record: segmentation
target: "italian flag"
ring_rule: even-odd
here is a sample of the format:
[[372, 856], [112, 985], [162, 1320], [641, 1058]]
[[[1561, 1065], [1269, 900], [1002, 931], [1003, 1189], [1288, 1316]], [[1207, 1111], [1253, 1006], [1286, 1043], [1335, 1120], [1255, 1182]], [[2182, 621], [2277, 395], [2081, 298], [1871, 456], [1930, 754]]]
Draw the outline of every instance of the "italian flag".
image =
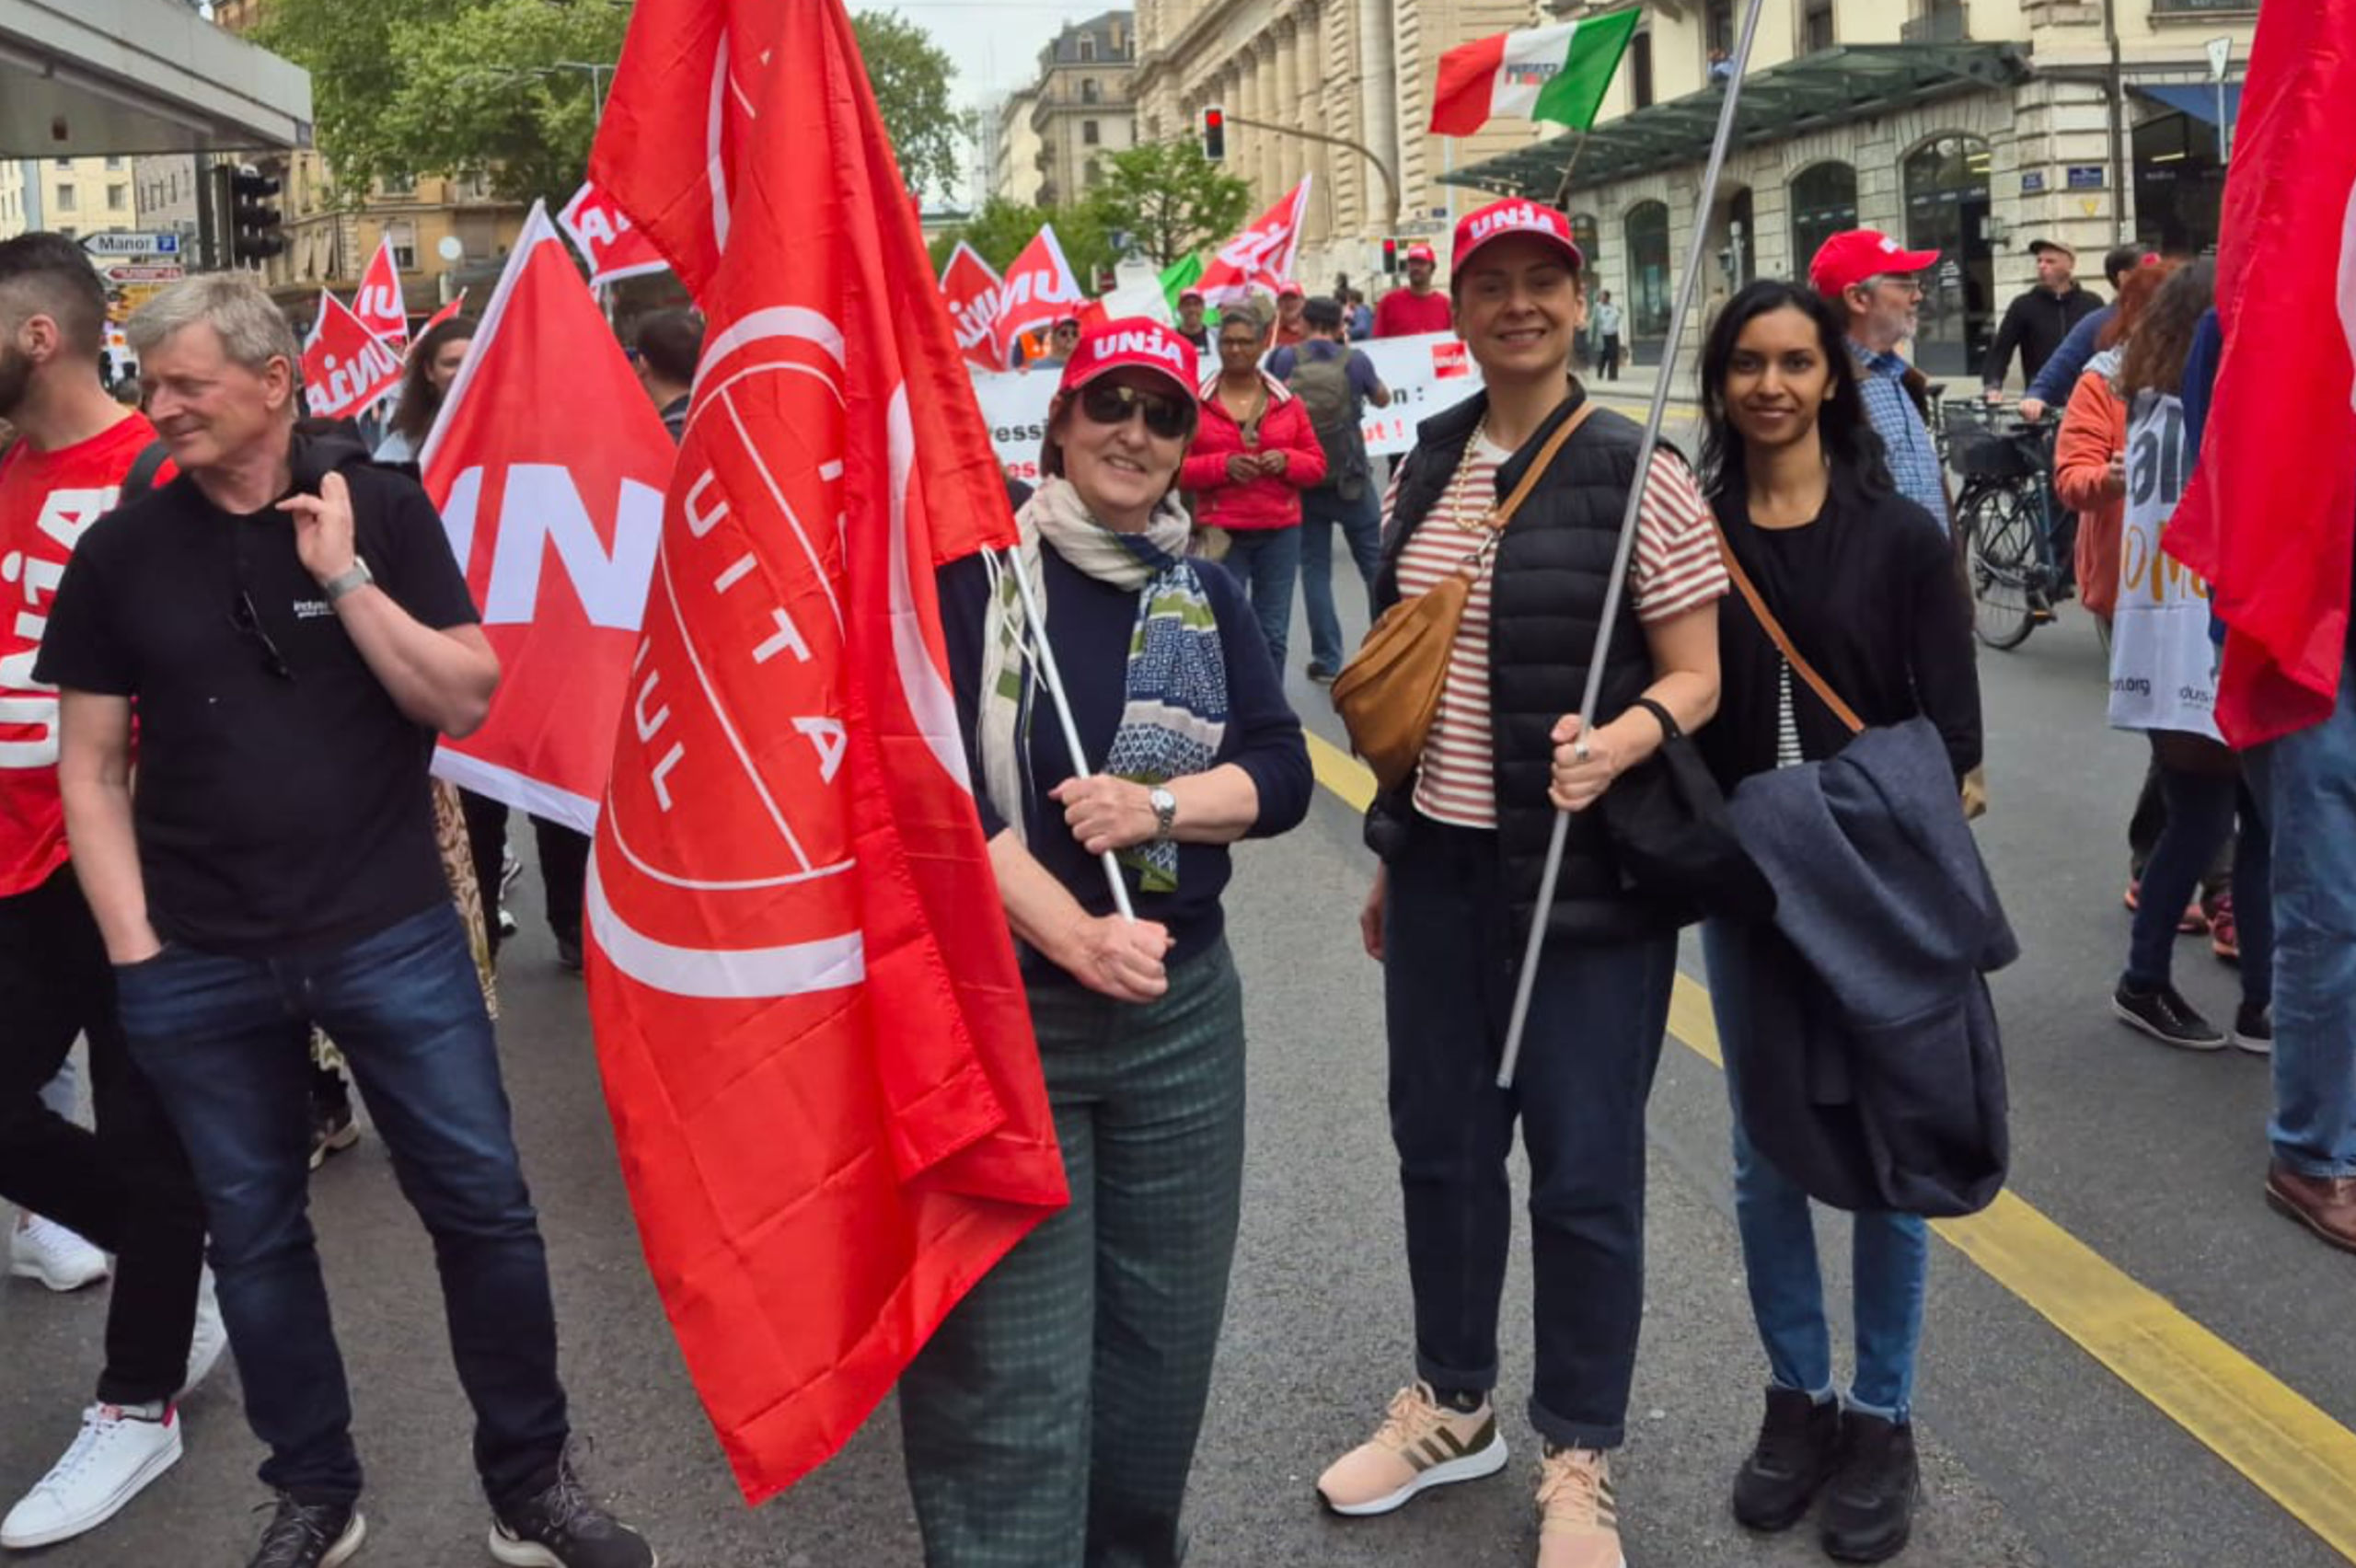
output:
[[1430, 126], [1431, 133], [1456, 136], [1472, 135], [1496, 116], [1506, 114], [1564, 124], [1584, 131], [1591, 127], [1601, 100], [1640, 18], [1637, 7], [1612, 14], [1489, 37], [1448, 52], [1440, 60]]

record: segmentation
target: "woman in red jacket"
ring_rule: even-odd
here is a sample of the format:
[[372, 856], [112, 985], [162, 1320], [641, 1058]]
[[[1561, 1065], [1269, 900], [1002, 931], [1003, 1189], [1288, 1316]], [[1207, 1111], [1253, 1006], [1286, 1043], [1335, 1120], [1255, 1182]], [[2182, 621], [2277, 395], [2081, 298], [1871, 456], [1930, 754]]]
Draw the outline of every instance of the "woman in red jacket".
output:
[[2084, 606], [2096, 618], [2107, 645], [2119, 590], [2120, 542], [2126, 490], [2127, 409], [2115, 391], [2114, 379], [2124, 341], [2162, 282], [2176, 270], [2174, 263], [2160, 263], [2130, 272], [2120, 286], [2117, 310], [2098, 340], [2099, 351], [2073, 388], [2057, 435], [2053, 484], [2061, 502], [2081, 516], [2076, 548], [2076, 576]]
[[1301, 492], [1323, 480], [1328, 465], [1306, 409], [1287, 388], [1259, 369], [1268, 339], [1258, 314], [1242, 307], [1223, 316], [1218, 337], [1221, 370], [1203, 386], [1201, 421], [1181, 473], [1181, 487], [1195, 497], [1195, 523], [1226, 530], [1230, 542], [1225, 563], [1243, 582], [1280, 675], [1300, 556]]

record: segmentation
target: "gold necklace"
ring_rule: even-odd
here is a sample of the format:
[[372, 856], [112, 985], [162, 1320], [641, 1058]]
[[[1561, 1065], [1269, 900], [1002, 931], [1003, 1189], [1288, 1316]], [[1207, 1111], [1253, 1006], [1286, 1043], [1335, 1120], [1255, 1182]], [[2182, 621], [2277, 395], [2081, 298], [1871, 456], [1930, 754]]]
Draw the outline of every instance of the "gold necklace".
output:
[[1460, 528], [1469, 533], [1484, 534], [1494, 531], [1493, 520], [1497, 509], [1493, 505], [1480, 512], [1479, 516], [1467, 520], [1471, 508], [1469, 496], [1471, 473], [1476, 463], [1478, 451], [1486, 441], [1487, 426], [1484, 415], [1465, 446], [1450, 484], [1449, 506], [1450, 519]]

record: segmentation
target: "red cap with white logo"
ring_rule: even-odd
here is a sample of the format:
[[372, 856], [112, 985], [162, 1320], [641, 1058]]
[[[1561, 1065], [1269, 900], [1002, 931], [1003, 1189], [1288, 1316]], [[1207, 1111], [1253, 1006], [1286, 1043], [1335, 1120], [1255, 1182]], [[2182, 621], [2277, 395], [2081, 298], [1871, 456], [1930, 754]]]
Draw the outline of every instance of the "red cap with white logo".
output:
[[1907, 250], [1887, 235], [1867, 228], [1839, 232], [1824, 241], [1808, 265], [1810, 285], [1829, 298], [1877, 276], [1911, 274], [1927, 269], [1940, 259], [1938, 250]]
[[1148, 370], [1168, 378], [1182, 398], [1191, 401], [1198, 393], [1198, 362], [1194, 345], [1167, 327], [1146, 317], [1112, 319], [1086, 330], [1064, 367], [1057, 396], [1073, 394], [1103, 375], [1126, 368]]
[[1436, 263], [1437, 259], [1435, 251], [1429, 244], [1419, 241], [1409, 245], [1405, 249], [1404, 259], [1408, 263], [1420, 262]]
[[1584, 271], [1585, 258], [1573, 239], [1569, 219], [1562, 212], [1528, 199], [1513, 198], [1489, 204], [1465, 215], [1455, 228], [1451, 259], [1451, 275], [1461, 275], [1475, 253], [1496, 239], [1519, 236], [1539, 239], [1562, 251], [1574, 271]]

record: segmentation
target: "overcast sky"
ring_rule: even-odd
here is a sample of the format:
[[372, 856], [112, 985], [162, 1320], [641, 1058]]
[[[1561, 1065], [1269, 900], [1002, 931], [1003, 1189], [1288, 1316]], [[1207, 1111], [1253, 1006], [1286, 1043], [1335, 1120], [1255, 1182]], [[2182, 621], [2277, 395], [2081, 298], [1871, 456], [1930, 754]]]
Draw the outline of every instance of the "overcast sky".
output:
[[[850, 0], [854, 9], [879, 9], [893, 12], [925, 29], [958, 66], [952, 90], [960, 107], [973, 107], [988, 96], [1011, 90], [1036, 77], [1038, 54], [1068, 21], [1080, 21], [1120, 6], [1120, 0], [1088, 0], [1084, 3], [1067, 3], [1063, 0]], [[972, 193], [961, 193], [960, 205], [972, 202]]]

